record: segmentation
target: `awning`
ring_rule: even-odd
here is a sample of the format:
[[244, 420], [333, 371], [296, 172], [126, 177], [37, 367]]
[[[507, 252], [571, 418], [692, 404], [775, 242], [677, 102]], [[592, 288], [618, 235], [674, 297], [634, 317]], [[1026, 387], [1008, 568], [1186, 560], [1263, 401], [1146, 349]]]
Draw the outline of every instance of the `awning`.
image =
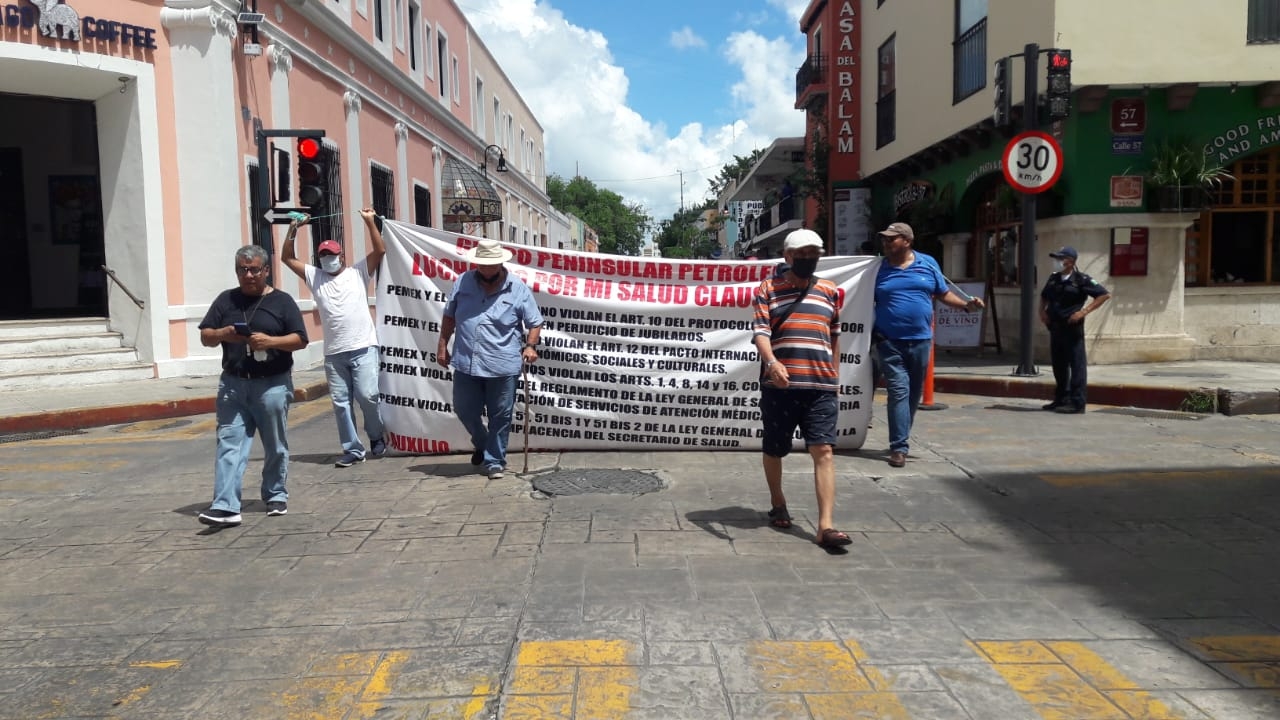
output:
[[501, 202], [495, 190], [485, 175], [468, 163], [451, 157], [446, 157], [443, 169], [441, 198], [444, 223], [481, 223], [502, 220]]

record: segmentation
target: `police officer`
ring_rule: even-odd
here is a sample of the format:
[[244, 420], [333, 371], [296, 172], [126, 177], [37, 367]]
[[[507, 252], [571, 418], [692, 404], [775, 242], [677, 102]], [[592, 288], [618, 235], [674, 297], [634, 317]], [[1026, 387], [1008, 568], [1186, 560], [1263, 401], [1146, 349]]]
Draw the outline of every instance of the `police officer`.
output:
[[[1078, 252], [1069, 245], [1049, 254], [1054, 260], [1054, 271], [1041, 292], [1040, 319], [1049, 330], [1051, 359], [1056, 388], [1054, 400], [1042, 408], [1065, 414], [1076, 414], [1085, 412], [1087, 375], [1084, 330], [1084, 318], [1110, 299], [1109, 291], [1088, 275], [1076, 270]], [[1086, 308], [1085, 303], [1086, 298], [1092, 299]]]

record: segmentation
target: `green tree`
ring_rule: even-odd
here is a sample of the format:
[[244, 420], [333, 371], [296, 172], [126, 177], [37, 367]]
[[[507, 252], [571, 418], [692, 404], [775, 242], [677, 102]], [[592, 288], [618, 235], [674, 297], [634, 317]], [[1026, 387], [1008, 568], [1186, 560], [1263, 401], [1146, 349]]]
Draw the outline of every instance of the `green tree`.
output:
[[595, 230], [599, 239], [600, 252], [623, 255], [639, 255], [645, 234], [649, 230], [652, 220], [641, 204], [627, 204], [620, 195], [597, 186], [587, 178], [579, 176], [567, 181], [554, 173], [547, 178], [547, 191], [552, 205], [562, 211], [573, 214]]
[[724, 165], [717, 176], [708, 180], [712, 197], [718, 197], [723, 190], [733, 181], [739, 181], [747, 175], [755, 164], [765, 153], [765, 149], [754, 149], [750, 155], [744, 157], [735, 155], [733, 161]]
[[716, 207], [716, 200], [708, 199], [699, 205], [678, 211], [670, 218], [660, 222], [653, 241], [665, 258], [686, 258], [709, 257], [716, 246], [715, 233], [718, 228], [718, 223], [700, 227], [700, 219], [705, 211]]
[[825, 238], [829, 236], [829, 197], [828, 190], [831, 147], [827, 137], [827, 129], [825, 121], [821, 121], [812, 128], [812, 140], [809, 147], [808, 162], [798, 178], [798, 192], [801, 197], [815, 199], [817, 206], [817, 214], [812, 224], [807, 225]]

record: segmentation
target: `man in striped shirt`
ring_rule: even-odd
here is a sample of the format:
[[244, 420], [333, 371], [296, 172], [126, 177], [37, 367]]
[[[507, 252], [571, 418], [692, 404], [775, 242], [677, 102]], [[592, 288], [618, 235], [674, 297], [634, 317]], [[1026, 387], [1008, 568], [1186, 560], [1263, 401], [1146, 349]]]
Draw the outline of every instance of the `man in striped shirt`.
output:
[[782, 458], [791, 452], [793, 435], [798, 426], [814, 464], [814, 479], [818, 508], [817, 543], [827, 549], [850, 544], [849, 535], [834, 528], [835, 476], [832, 451], [836, 440], [838, 375], [836, 343], [839, 330], [839, 298], [837, 286], [829, 280], [813, 277], [825, 242], [813, 230], [801, 229], [790, 232], [783, 245], [786, 270], [762, 282], [754, 298], [753, 338], [762, 364], [761, 401], [760, 406], [763, 429], [763, 467], [771, 498], [770, 525], [786, 530], [792, 523], [782, 488]]

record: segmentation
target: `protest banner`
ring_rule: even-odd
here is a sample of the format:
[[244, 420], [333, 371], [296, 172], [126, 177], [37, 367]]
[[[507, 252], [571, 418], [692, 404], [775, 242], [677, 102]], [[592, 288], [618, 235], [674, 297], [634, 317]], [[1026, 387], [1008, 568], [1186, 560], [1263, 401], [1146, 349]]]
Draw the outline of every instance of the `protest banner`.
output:
[[[527, 422], [530, 449], [564, 450], [583, 449], [636, 450], [711, 448], [760, 449], [760, 423], [758, 410], [760, 367], [752, 340], [752, 299], [761, 281], [773, 273], [778, 261], [704, 261], [605, 255], [505, 244], [515, 255], [506, 268], [530, 287], [545, 319], [538, 361], [528, 366], [527, 381], [519, 382], [509, 448], [523, 450], [523, 423]], [[382, 352], [380, 387], [389, 443], [394, 449], [419, 454], [470, 451], [472, 445], [452, 409], [452, 371], [437, 364], [436, 350], [444, 307], [455, 280], [470, 267], [464, 256], [480, 239], [387, 220], [382, 228], [388, 251], [377, 279], [376, 321]], [[817, 273], [837, 283], [843, 297], [838, 345], [840, 374], [838, 449], [860, 448], [870, 416], [872, 386], [869, 350], [874, 282], [879, 257], [824, 257]]]

